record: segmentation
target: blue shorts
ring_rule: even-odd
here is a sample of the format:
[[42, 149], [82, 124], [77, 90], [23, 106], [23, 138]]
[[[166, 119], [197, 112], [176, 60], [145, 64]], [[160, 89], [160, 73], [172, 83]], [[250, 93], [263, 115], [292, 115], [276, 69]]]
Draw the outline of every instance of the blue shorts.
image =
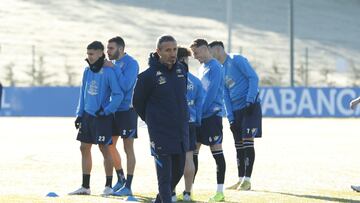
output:
[[130, 109], [126, 111], [119, 111], [115, 112], [114, 116], [112, 130], [113, 128], [113, 135], [116, 136], [120, 136], [123, 138], [137, 138], [137, 118], [138, 118], [137, 114], [133, 108]]
[[218, 116], [216, 114], [204, 119], [202, 119], [201, 124], [202, 125], [198, 128], [197, 135], [197, 142], [206, 145], [211, 146], [217, 144], [221, 144], [223, 139], [223, 135], [222, 130], [223, 129], [222, 122], [222, 117]]
[[235, 120], [235, 124], [234, 122], [235, 128], [233, 134], [235, 142], [238, 142], [245, 138], [260, 138], [262, 135], [262, 114], [260, 102], [256, 103], [253, 111], [252, 114], [248, 115], [245, 111], [245, 109], [242, 109], [234, 111], [233, 113]]
[[112, 124], [113, 116], [112, 114], [107, 116], [97, 117], [91, 115], [85, 112], [83, 113], [81, 125], [78, 132], [77, 139], [78, 140], [85, 143], [96, 144], [103, 144], [107, 145], [112, 143]]
[[189, 136], [187, 137], [186, 138], [185, 142], [188, 142], [188, 147], [187, 151], [194, 151], [196, 148], [196, 129], [197, 129], [194, 123], [189, 123]]

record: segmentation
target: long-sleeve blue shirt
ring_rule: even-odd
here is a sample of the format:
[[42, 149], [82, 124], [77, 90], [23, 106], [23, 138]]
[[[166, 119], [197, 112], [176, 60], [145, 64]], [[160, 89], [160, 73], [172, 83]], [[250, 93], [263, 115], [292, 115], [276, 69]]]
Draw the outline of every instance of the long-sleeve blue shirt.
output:
[[139, 67], [138, 63], [134, 58], [127, 54], [126, 54], [120, 59], [115, 61], [115, 72], [119, 82], [122, 92], [123, 90], [124, 97], [122, 101], [117, 110], [118, 111], [125, 111], [130, 110], [128, 109], [132, 107], [132, 101], [133, 93], [135, 85], [139, 71]]
[[223, 98], [224, 84], [224, 80], [222, 66], [216, 59], [212, 59], [207, 62], [202, 64], [202, 65], [199, 69], [199, 77], [201, 81], [203, 88], [205, 91], [205, 96], [202, 111], [202, 118], [207, 118], [215, 114], [219, 116], [223, 116]]
[[201, 124], [202, 112], [202, 108], [204, 97], [204, 91], [202, 87], [201, 81], [199, 79], [189, 72], [188, 71], [187, 91], [187, 99], [189, 110], [190, 117], [189, 119], [189, 123], [196, 123], [196, 125], [200, 125]]
[[[257, 74], [251, 66], [246, 58], [240, 55], [228, 55], [223, 65], [224, 69], [224, 75], [225, 85], [224, 96], [225, 106], [227, 114], [228, 119], [230, 122], [234, 120], [233, 112], [240, 109], [246, 107], [246, 103], [254, 103], [256, 98], [259, 91], [259, 85], [258, 87], [259, 80]], [[259, 101], [259, 99], [256, 100]]]
[[[84, 71], [83, 75], [82, 84], [80, 90], [79, 102], [77, 108], [76, 115], [81, 117], [83, 115], [84, 111], [96, 117], [95, 113], [102, 107], [104, 110], [105, 116], [115, 112], [123, 98], [123, 94], [121, 90], [113, 68], [108, 67], [104, 67], [97, 73], [92, 72], [88, 66]], [[111, 95], [111, 100], [109, 99]]]

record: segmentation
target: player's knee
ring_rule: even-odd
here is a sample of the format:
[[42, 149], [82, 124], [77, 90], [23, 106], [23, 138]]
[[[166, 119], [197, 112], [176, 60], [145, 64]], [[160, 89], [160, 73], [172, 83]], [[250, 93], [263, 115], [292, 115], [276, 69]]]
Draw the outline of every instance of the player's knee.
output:
[[194, 162], [186, 161], [184, 169], [184, 174], [190, 174], [195, 172], [195, 167]]
[[80, 146], [80, 150], [82, 153], [86, 153], [91, 151], [91, 146], [85, 144], [81, 144]]
[[125, 153], [129, 156], [133, 156], [134, 154], [134, 150], [132, 145], [124, 145], [124, 149]]

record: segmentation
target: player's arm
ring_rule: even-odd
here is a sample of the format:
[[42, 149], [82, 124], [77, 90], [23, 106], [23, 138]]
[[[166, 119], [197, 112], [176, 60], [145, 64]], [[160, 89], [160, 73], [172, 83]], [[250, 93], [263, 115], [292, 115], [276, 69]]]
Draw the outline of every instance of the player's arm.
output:
[[214, 68], [210, 70], [209, 77], [210, 84], [209, 85], [206, 96], [205, 97], [203, 106], [203, 110], [205, 110], [205, 111], [211, 107], [209, 106], [213, 103], [217, 96], [218, 90], [220, 87], [222, 78], [221, 67], [217, 67], [219, 68]]
[[111, 100], [109, 104], [104, 108], [104, 111], [105, 115], [108, 115], [115, 112], [120, 104], [124, 97], [124, 95], [120, 87], [116, 76], [112, 68], [111, 71], [107, 72], [108, 73], [107, 75], [109, 86], [111, 90]]
[[255, 100], [258, 93], [259, 87], [259, 79], [256, 73], [246, 58], [242, 58], [238, 57], [239, 58], [235, 58], [235, 62], [237, 66], [239, 69], [249, 81], [249, 90], [246, 98], [246, 102], [251, 103], [257, 102]]
[[356, 109], [355, 108], [360, 102], [360, 97], [357, 98], [352, 100], [351, 100], [350, 104], [350, 108], [352, 109]]
[[200, 126], [201, 124], [202, 114], [202, 110], [205, 96], [205, 92], [201, 84], [200, 80], [198, 80], [196, 86], [197, 84], [196, 90], [197, 88], [195, 101], [196, 113], [196, 124]]
[[146, 71], [138, 75], [138, 79], [135, 86], [133, 97], [133, 106], [135, 110], [142, 120], [145, 121], [145, 119], [146, 105], [151, 92], [152, 84], [150, 81], [151, 78], [150, 77]]
[[82, 117], [84, 110], [84, 93], [86, 84], [86, 80], [87, 74], [88, 69], [85, 69], [83, 74], [82, 81], [80, 88], [80, 92], [79, 97], [78, 104], [76, 112], [77, 117]]
[[231, 101], [229, 89], [226, 87], [224, 87], [224, 101], [226, 113], [228, 120], [230, 124], [234, 121], [233, 111]]
[[139, 66], [137, 62], [136, 61], [132, 61], [127, 65], [130, 67], [128, 67], [122, 72], [120, 67], [116, 67], [120, 69], [119, 74], [119, 82], [121, 89], [125, 92], [129, 91], [132, 87], [133, 85], [136, 81], [139, 70]]

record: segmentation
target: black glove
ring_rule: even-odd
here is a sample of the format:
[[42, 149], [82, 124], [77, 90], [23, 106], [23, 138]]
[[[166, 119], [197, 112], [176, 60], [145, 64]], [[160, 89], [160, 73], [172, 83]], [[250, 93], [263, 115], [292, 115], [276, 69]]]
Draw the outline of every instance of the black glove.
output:
[[257, 104], [248, 102], [246, 104], [245, 113], [248, 115], [252, 115], [256, 105]]
[[75, 124], [75, 128], [78, 129], [80, 128], [82, 120], [82, 117], [78, 116], [77, 118], [76, 116]]
[[103, 108], [101, 106], [99, 110], [95, 112], [95, 114], [97, 117], [101, 117], [105, 116], [105, 113]]

